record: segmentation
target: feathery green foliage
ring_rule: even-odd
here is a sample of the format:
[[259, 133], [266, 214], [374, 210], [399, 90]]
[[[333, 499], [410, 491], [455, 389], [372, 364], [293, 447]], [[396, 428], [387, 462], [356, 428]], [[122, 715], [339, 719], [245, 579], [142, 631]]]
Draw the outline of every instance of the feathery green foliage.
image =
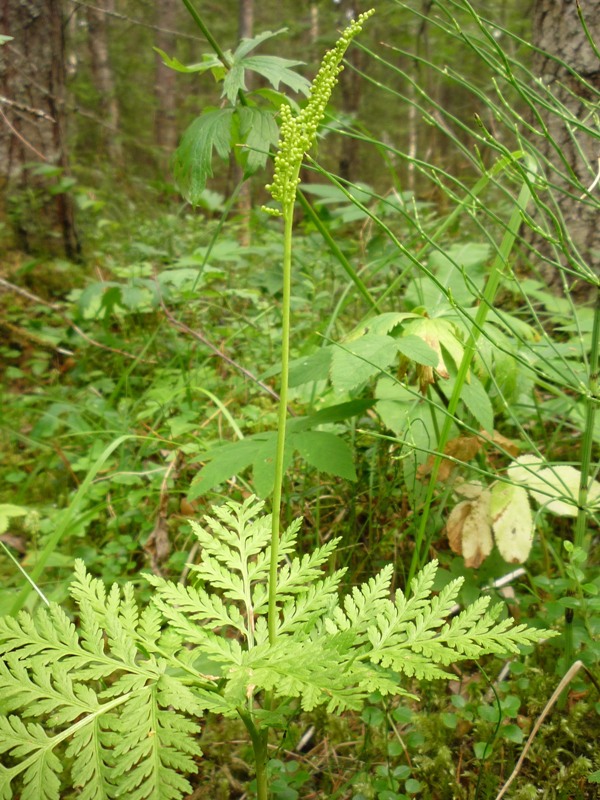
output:
[[[498, 620], [500, 607], [489, 609], [486, 596], [447, 622], [462, 581], [454, 580], [437, 596], [430, 596], [437, 565], [432, 562], [416, 577], [407, 596], [399, 590], [390, 600], [391, 565], [343, 597], [337, 594], [343, 569], [327, 574], [322, 569], [338, 544], [334, 539], [304, 556], [293, 555], [301, 521], [294, 522], [282, 535], [278, 555], [277, 586], [277, 638], [270, 644], [267, 625], [271, 519], [263, 513], [263, 502], [251, 497], [242, 504], [231, 502], [214, 509], [203, 525], [191, 523], [203, 553], [200, 563], [191, 567], [192, 580], [187, 587], [150, 574], [146, 576], [156, 590], [150, 605], [140, 612], [131, 587], [107, 589], [78, 562], [70, 592], [78, 607], [76, 625], [56, 603], [38, 612], [0, 619], [0, 754], [0, 799], [7, 800], [18, 790], [22, 800], [55, 799], [65, 785], [80, 789], [85, 800], [124, 797], [136, 800], [180, 798], [192, 789], [185, 775], [196, 772], [198, 719], [208, 713], [250, 717], [258, 731], [285, 719], [299, 704], [305, 711], [323, 705], [329, 713], [361, 708], [369, 693], [406, 694], [401, 675], [423, 679], [450, 677], [444, 667], [487, 654], [517, 653], [519, 646], [537, 642], [553, 633], [514, 625], [510, 619]], [[276, 700], [269, 708], [260, 708], [266, 691]]]

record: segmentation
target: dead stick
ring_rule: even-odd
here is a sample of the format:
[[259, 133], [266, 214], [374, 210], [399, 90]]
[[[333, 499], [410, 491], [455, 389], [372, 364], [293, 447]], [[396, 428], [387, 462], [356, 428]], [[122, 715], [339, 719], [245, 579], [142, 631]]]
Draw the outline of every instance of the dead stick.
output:
[[520, 770], [533, 741], [543, 722], [564, 689], [572, 680], [582, 667], [584, 669], [600, 693], [600, 687], [594, 677], [580, 659], [574, 662], [562, 679], [543, 710], [535, 724], [525, 745], [522, 753], [513, 771], [505, 784], [496, 797], [496, 800], [500, 800], [505, 794]]

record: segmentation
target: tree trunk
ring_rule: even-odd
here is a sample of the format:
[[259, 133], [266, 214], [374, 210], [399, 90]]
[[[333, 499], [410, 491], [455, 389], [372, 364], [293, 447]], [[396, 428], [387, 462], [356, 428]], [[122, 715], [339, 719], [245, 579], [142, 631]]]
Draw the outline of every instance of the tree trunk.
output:
[[[345, 58], [347, 64], [340, 76], [340, 91], [342, 99], [342, 110], [345, 115], [355, 116], [359, 110], [364, 81], [357, 71], [362, 68], [364, 60], [364, 54], [358, 47], [354, 46], [347, 51]], [[348, 181], [353, 181], [356, 175], [360, 174], [359, 167], [359, 141], [352, 136], [346, 135], [341, 138], [341, 152], [339, 158], [338, 172], [341, 178]], [[339, 24], [340, 29], [345, 28], [351, 18], [356, 18], [364, 9], [362, 3], [349, 4], [342, 2], [340, 6], [343, 16]]]
[[[241, 246], [249, 246], [251, 242], [251, 220], [252, 198], [250, 181], [246, 180], [241, 187], [238, 197], [237, 207], [242, 223], [239, 237]], [[254, 25], [254, 0], [239, 0], [239, 22], [238, 33], [239, 39], [252, 37]], [[248, 91], [252, 89], [252, 73], [246, 73], [246, 83]], [[240, 181], [243, 176], [241, 168], [236, 164], [235, 171], [236, 180]]]
[[[552, 247], [536, 238], [535, 248], [547, 259], [542, 273], [551, 286], [558, 291], [565, 290], [572, 280], [563, 281], [557, 262], [581, 271], [576, 264], [585, 265], [596, 275], [600, 275], [600, 226], [598, 216], [598, 187], [589, 191], [600, 168], [600, 150], [597, 131], [593, 133], [594, 124], [593, 115], [597, 110], [600, 88], [600, 62], [589, 42], [577, 12], [575, 0], [536, 0], [533, 11], [533, 44], [542, 51], [535, 54], [533, 72], [562, 104], [565, 110], [555, 113], [542, 111], [548, 132], [537, 143], [549, 184], [556, 186], [554, 192], [568, 238], [570, 253], [552, 256]], [[580, 7], [592, 39], [600, 44], [600, 0], [580, 0]], [[583, 299], [591, 294], [592, 284], [581, 280], [570, 286], [576, 297]], [[587, 127], [587, 131], [578, 125], [579, 120]], [[565, 122], [564, 115], [572, 119]]]
[[[87, 15], [88, 35], [88, 42], [91, 60], [91, 68], [93, 80], [101, 101], [101, 105], [106, 122], [105, 135], [105, 148], [111, 161], [117, 164], [122, 163], [122, 148], [119, 136], [120, 113], [108, 47], [108, 21], [104, 12], [88, 5], [85, 9]], [[112, 10], [112, 1], [104, 0], [104, 7], [108, 10]]]
[[[161, 59], [157, 55], [157, 66], [155, 84], [157, 110], [155, 118], [155, 137], [157, 145], [164, 151], [167, 161], [176, 148], [178, 141], [178, 133], [176, 123], [177, 95], [177, 73], [163, 64]], [[159, 0], [156, 5], [156, 23], [158, 28], [156, 36], [156, 46], [171, 56], [175, 47], [175, 36], [169, 32], [176, 29], [179, 0]]]
[[59, 231], [65, 255], [70, 258], [77, 258], [80, 251], [74, 223], [74, 207], [71, 195], [64, 193], [52, 195], [28, 166], [33, 162], [59, 167], [63, 178], [68, 172], [68, 159], [65, 135], [65, 70], [62, 8], [59, 0], [4, 0], [0, 7], [0, 30], [14, 39], [0, 48], [0, 177], [13, 229], [18, 245], [27, 251], [50, 250], [52, 231]]

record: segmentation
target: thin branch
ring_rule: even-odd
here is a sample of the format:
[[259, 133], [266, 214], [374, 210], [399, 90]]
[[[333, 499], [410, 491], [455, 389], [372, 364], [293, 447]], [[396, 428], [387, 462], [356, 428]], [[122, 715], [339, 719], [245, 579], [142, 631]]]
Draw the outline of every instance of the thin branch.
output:
[[78, 7], [90, 9], [106, 15], [129, 23], [135, 25], [171, 35], [196, 41], [204, 41], [200, 37], [190, 34], [165, 28], [133, 18], [115, 11], [104, 8], [91, 4], [80, 2], [77, 0], [70, 0], [74, 5]]
[[29, 149], [34, 152], [37, 157], [46, 162], [48, 161], [47, 157], [38, 151], [10, 122], [2, 110], [0, 108], [0, 116], [11, 132]]
[[501, 800], [516, 777], [520, 770], [533, 741], [543, 722], [560, 696], [565, 687], [569, 684], [582, 667], [590, 678], [600, 693], [600, 687], [592, 674], [583, 663], [581, 660], [575, 661], [563, 677], [536, 722], [525, 745], [522, 753], [513, 771], [499, 793], [497, 795], [495, 800]]
[[41, 109], [37, 109], [30, 106], [13, 100], [3, 95], [0, 95], [0, 103], [7, 105], [20, 111], [23, 111], [31, 115], [39, 117], [54, 123], [55, 119]]

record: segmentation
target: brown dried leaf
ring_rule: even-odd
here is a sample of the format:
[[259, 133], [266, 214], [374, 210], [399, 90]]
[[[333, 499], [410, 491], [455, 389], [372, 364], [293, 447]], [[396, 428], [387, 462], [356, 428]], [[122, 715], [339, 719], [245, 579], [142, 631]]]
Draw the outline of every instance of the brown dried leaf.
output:
[[446, 525], [446, 531], [451, 549], [455, 554], [462, 555], [462, 532], [465, 520], [471, 511], [472, 501], [462, 501], [453, 508], [448, 518]]
[[[476, 436], [460, 436], [448, 441], [444, 449], [444, 453], [459, 461], [467, 462], [473, 459], [477, 454], [481, 448], [482, 442], [480, 438]], [[443, 459], [438, 474], [439, 481], [445, 481], [449, 479], [454, 469], [459, 465], [448, 459]], [[426, 463], [420, 466], [417, 472], [418, 478], [422, 480], [430, 474], [436, 457], [430, 454]]]
[[416, 372], [419, 384], [419, 390], [422, 395], [426, 395], [428, 386], [435, 383], [433, 368], [430, 366], [416, 364]]
[[[514, 457], [518, 456], [520, 452], [519, 446], [512, 440], [502, 435], [497, 430], [493, 430], [492, 442]], [[487, 431], [481, 430], [480, 432], [484, 438], [483, 441], [489, 441]]]
[[26, 554], [26, 547], [24, 538], [7, 533], [0, 534], [0, 541], [11, 547], [21, 554]]
[[152, 571], [156, 574], [161, 575], [160, 566], [169, 556], [171, 548], [168, 531], [168, 524], [166, 515], [159, 513], [153, 530], [150, 534], [143, 548], [150, 558]]
[[483, 490], [478, 498], [472, 501], [468, 500], [460, 502], [450, 513], [446, 527], [449, 542], [452, 550], [464, 558], [465, 566], [477, 568], [491, 552], [493, 545], [490, 516], [490, 502], [491, 498], [489, 490]]

